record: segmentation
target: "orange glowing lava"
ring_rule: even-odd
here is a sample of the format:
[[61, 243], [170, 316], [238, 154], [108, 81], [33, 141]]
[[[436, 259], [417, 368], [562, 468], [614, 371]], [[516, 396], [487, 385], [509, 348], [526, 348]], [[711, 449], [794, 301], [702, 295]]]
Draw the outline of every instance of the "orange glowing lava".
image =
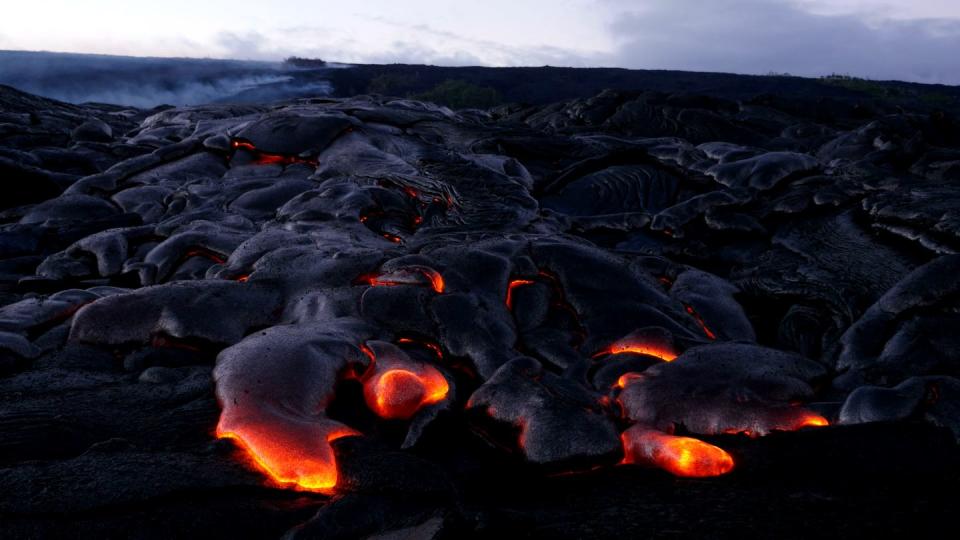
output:
[[516, 279], [509, 282], [505, 301], [508, 309], [513, 310], [513, 294], [515, 289], [522, 286], [532, 285], [536, 281], [525, 279]]
[[373, 274], [364, 275], [359, 278], [358, 282], [367, 284], [374, 287], [389, 287], [403, 285], [417, 285], [417, 281], [410, 279], [410, 272], [421, 275], [429, 281], [431, 287], [436, 293], [440, 294], [445, 291], [445, 283], [441, 274], [432, 268], [426, 267], [417, 266], [413, 267], [408, 267], [396, 272], [379, 275]]
[[621, 389], [625, 388], [630, 381], [635, 380], [639, 380], [644, 379], [644, 375], [640, 373], [633, 372], [629, 372], [620, 376], [615, 384], [615, 387]]
[[400, 338], [397, 343], [404, 344], [410, 344], [419, 345], [426, 348], [431, 350], [438, 359], [443, 359], [443, 354], [442, 350], [438, 344], [433, 342], [421, 340], [417, 340], [410, 338]]
[[653, 465], [679, 477], [713, 477], [729, 473], [734, 467], [734, 461], [731, 455], [721, 448], [690, 437], [675, 436], [638, 426], [634, 426], [621, 435], [625, 455], [623, 463], [637, 463]]
[[248, 152], [253, 156], [255, 163], [260, 164], [277, 164], [285, 166], [295, 164], [305, 164], [315, 167], [318, 165], [318, 161], [314, 159], [307, 159], [296, 156], [266, 152], [259, 149], [249, 141], [237, 140], [233, 140], [231, 145], [234, 150], [242, 149]]
[[222, 428], [223, 420], [216, 430], [216, 438], [225, 438], [233, 440], [244, 450], [254, 463], [256, 467], [266, 474], [272, 482], [281, 487], [310, 491], [328, 492], [337, 485], [338, 473], [333, 451], [329, 443], [339, 438], [359, 434], [346, 426], [328, 427], [317, 427], [309, 431], [315, 437], [310, 440], [297, 440], [296, 436], [304, 434], [285, 430], [282, 423], [259, 424], [249, 423], [238, 429], [229, 430]]
[[375, 361], [375, 355], [373, 351], [365, 344], [361, 344], [359, 347], [362, 352], [371, 360], [371, 362]]
[[703, 331], [707, 338], [711, 340], [715, 340], [717, 336], [705, 323], [701, 316], [691, 306], [684, 304], [685, 309], [697, 322]]
[[829, 425], [828, 420], [819, 414], [809, 412], [800, 417], [799, 421], [795, 424], [794, 429], [800, 429], [808, 427], [824, 427]]
[[829, 421], [819, 414], [799, 408], [790, 408], [781, 411], [776, 418], [766, 425], [757, 426], [753, 428], [741, 427], [730, 427], [720, 430], [721, 433], [733, 435], [743, 435], [754, 438], [765, 435], [772, 431], [794, 431], [806, 428], [829, 426]]
[[631, 341], [624, 340], [622, 341], [614, 342], [611, 346], [596, 353], [592, 356], [595, 358], [606, 355], [615, 355], [627, 353], [642, 354], [655, 357], [667, 362], [673, 361], [678, 355], [670, 348], [664, 345], [639, 343]]
[[386, 419], [409, 419], [423, 407], [441, 401], [446, 397], [449, 390], [449, 385], [441, 373], [432, 367], [423, 365], [408, 369], [394, 368], [376, 373], [364, 383], [364, 396], [369, 407], [379, 416]]
[[384, 233], [383, 232], [382, 237], [391, 242], [396, 243], [402, 243], [402, 238], [396, 235], [388, 233]]
[[443, 278], [439, 273], [434, 270], [428, 268], [424, 268], [420, 270], [431, 282], [432, 287], [436, 293], [443, 293], [445, 288], [445, 284]]

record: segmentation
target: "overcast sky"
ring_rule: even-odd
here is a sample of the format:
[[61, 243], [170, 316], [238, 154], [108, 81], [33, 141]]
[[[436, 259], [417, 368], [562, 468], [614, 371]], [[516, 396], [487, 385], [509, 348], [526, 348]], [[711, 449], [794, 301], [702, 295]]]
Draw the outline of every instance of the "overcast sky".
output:
[[0, 49], [49, 50], [147, 56], [174, 56], [279, 59], [293, 54], [346, 62], [393, 62], [501, 66], [528, 65], [605, 66], [752, 73], [783, 72], [813, 76], [836, 72], [876, 78], [960, 84], [960, 0], [372, 0], [346, 1], [304, 0], [167, 0], [146, 2], [135, 0], [4, 0], [0, 29]]

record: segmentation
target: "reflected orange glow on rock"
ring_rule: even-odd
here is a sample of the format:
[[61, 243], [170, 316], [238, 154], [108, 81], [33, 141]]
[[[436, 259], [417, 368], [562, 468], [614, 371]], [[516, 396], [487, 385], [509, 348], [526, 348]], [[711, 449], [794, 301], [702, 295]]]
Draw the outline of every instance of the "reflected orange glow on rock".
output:
[[752, 438], [766, 435], [774, 431], [794, 431], [806, 428], [829, 426], [829, 421], [821, 415], [805, 409], [791, 407], [784, 409], [773, 409], [768, 420], [765, 424], [755, 424], [749, 427], [742, 427], [730, 426], [718, 431], [718, 433], [737, 435], [745, 435]]
[[702, 318], [696, 310], [691, 306], [685, 304], [684, 306], [687, 313], [693, 317], [701, 328], [708, 339], [712, 340], [716, 340], [717, 336], [706, 324]]
[[400, 344], [418, 345], [430, 350], [436, 357], [439, 361], [443, 359], [443, 353], [441, 348], [437, 343], [429, 341], [403, 337], [396, 340]]
[[734, 467], [734, 461], [731, 455], [721, 448], [693, 438], [671, 435], [641, 426], [634, 426], [621, 435], [625, 455], [623, 463], [634, 463], [651, 465], [662, 469], [674, 475], [682, 477], [713, 477], [729, 473]]
[[443, 278], [439, 273], [434, 270], [427, 268], [422, 270], [431, 282], [432, 287], [436, 293], [443, 293], [445, 289], [445, 284]]

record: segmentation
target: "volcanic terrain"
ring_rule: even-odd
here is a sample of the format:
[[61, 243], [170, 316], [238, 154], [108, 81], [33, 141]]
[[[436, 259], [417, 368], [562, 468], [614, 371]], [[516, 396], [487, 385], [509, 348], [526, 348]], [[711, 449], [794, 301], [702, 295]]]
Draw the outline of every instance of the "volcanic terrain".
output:
[[612, 91], [556, 104], [455, 111], [429, 103], [378, 96], [302, 99], [262, 105], [213, 105], [145, 110], [119, 106], [66, 104], [0, 86], [0, 537], [273, 538], [499, 538], [773, 537], [921, 535], [948, 525], [957, 498], [960, 393], [960, 124], [948, 112], [846, 100], [785, 98], [769, 94], [738, 100], [685, 93]]

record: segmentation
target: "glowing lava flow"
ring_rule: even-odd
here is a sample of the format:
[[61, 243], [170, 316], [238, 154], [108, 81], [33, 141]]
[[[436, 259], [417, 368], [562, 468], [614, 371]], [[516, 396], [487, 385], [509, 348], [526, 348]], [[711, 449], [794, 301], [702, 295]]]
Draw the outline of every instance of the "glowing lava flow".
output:
[[440, 294], [444, 292], [445, 288], [445, 284], [442, 276], [437, 272], [431, 269], [427, 268], [422, 270], [431, 282], [432, 287], [436, 293]]
[[420, 277], [425, 278], [436, 293], [440, 294], [445, 291], [445, 283], [441, 274], [431, 268], [423, 266], [411, 266], [386, 273], [377, 275], [367, 275], [359, 277], [358, 282], [367, 284], [374, 287], [408, 285], [417, 285], [422, 284]]
[[638, 425], [630, 428], [621, 435], [625, 455], [623, 463], [639, 463], [655, 466], [680, 477], [711, 477], [723, 475], [733, 470], [734, 462], [732, 456], [723, 449], [693, 438], [670, 435]]
[[236, 139], [231, 142], [231, 146], [234, 151], [242, 149], [252, 154], [254, 158], [255, 163], [262, 164], [277, 164], [285, 166], [296, 164], [303, 164], [315, 167], [318, 165], [318, 161], [314, 159], [308, 159], [289, 155], [266, 152], [258, 149], [252, 142]]
[[597, 352], [592, 356], [595, 358], [606, 355], [615, 355], [627, 353], [642, 354], [655, 357], [667, 362], [673, 361], [678, 356], [675, 351], [664, 345], [660, 345], [636, 342], [631, 340], [622, 340], [613, 343], [607, 348]]
[[443, 360], [443, 353], [441, 347], [437, 343], [421, 340], [417, 340], [410, 338], [400, 338], [397, 343], [404, 344], [411, 344], [421, 346], [432, 351], [438, 360]]
[[415, 415], [421, 408], [440, 402], [446, 398], [450, 390], [448, 381], [443, 374], [433, 366], [410, 359], [402, 350], [391, 344], [380, 342], [369, 342], [365, 347], [371, 352], [373, 363], [363, 377], [364, 397], [369, 408], [380, 417], [386, 419], [408, 419]]
[[234, 440], [252, 460], [273, 482], [282, 487], [311, 491], [327, 492], [337, 485], [338, 474], [334, 453], [329, 443], [342, 437], [358, 435], [355, 430], [329, 420], [329, 425], [319, 425], [315, 422], [304, 422], [296, 424], [296, 429], [286, 429], [288, 419], [264, 419], [254, 422], [235, 421], [229, 422], [222, 417], [216, 429], [216, 437]]
[[696, 321], [703, 331], [707, 338], [711, 340], [715, 340], [717, 336], [705, 323], [704, 321], [697, 311], [692, 307], [688, 305], [684, 304], [685, 309], [687, 313], [691, 315]]
[[766, 425], [756, 425], [752, 427], [730, 427], [717, 431], [720, 433], [736, 435], [743, 435], [753, 438], [765, 435], [773, 431], [795, 431], [806, 428], [824, 427], [829, 425], [829, 420], [818, 414], [804, 409], [792, 408], [781, 409]]
[[535, 283], [535, 281], [527, 279], [516, 279], [509, 282], [505, 302], [509, 310], [513, 310], [513, 298], [514, 290], [519, 287], [524, 286], [531, 285]]
[[442, 401], [447, 395], [450, 387], [443, 375], [430, 366], [423, 365], [409, 368], [391, 368], [373, 374], [364, 384], [364, 396], [369, 407], [379, 416], [386, 419], [408, 419], [418, 412], [422, 407]]

